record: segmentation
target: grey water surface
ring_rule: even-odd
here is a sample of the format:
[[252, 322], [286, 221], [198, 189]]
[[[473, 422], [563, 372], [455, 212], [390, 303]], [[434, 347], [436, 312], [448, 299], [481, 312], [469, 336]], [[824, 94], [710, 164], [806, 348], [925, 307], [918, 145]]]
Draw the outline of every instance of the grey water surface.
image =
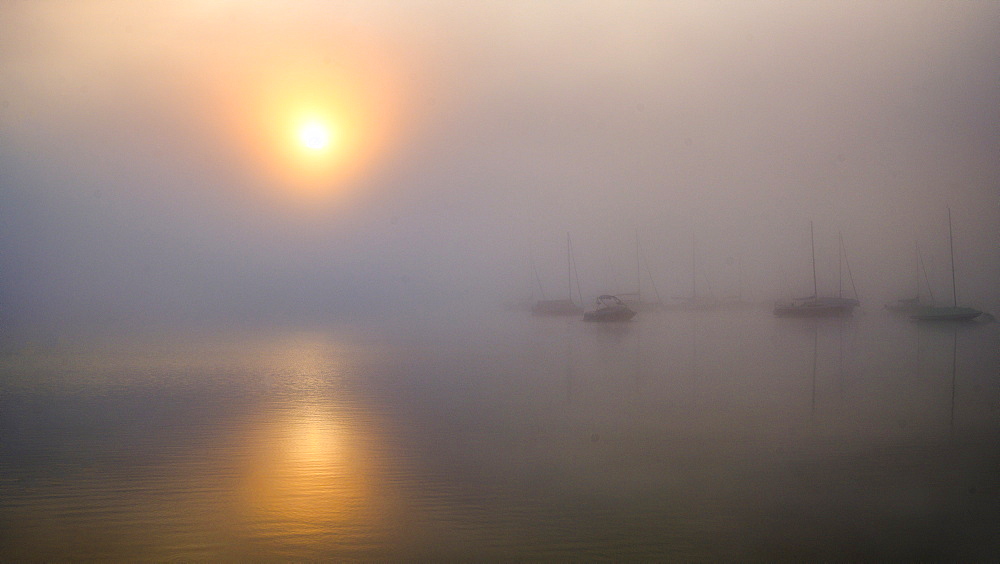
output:
[[1000, 547], [1000, 323], [927, 326], [875, 312], [844, 320], [774, 319], [767, 310], [643, 313], [627, 324], [601, 325], [510, 312], [374, 326], [168, 331], [44, 340], [6, 350], [0, 362], [0, 552], [2, 560], [558, 560], [803, 561], [996, 560]]

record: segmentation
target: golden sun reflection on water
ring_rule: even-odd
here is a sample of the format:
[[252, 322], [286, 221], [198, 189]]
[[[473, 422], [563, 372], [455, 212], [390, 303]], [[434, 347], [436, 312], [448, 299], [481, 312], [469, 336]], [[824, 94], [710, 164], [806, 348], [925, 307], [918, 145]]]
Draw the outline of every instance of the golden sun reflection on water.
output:
[[[364, 459], [341, 425], [336, 424], [331, 413], [324, 413], [314, 408], [306, 407], [300, 411], [273, 414], [271, 420], [255, 435], [242, 489], [247, 508], [254, 519], [293, 528], [303, 525], [304, 520], [315, 523], [345, 523], [352, 520], [352, 512], [367, 496], [365, 474], [372, 469], [364, 467]], [[286, 534], [292, 535], [296, 531], [288, 530]]]
[[386, 543], [399, 517], [401, 500], [387, 478], [386, 438], [380, 437], [371, 416], [360, 417], [356, 399], [341, 381], [346, 366], [337, 359], [325, 356], [323, 347], [313, 342], [292, 340], [272, 357], [282, 365], [280, 375], [292, 389], [288, 394], [274, 396], [275, 402], [262, 411], [246, 440], [246, 456], [237, 495], [249, 538], [268, 547], [269, 552], [296, 554], [308, 551], [364, 554], [365, 548]]
[[8, 469], [0, 459], [0, 516], [12, 536], [0, 552], [6, 560], [58, 560], [72, 558], [103, 561], [158, 560], [296, 560], [338, 557], [380, 559], [400, 544], [411, 504], [397, 477], [401, 472], [389, 426], [358, 381], [364, 374], [366, 348], [318, 331], [252, 336], [193, 336], [117, 342], [111, 348], [77, 345], [57, 355], [28, 351], [2, 359], [0, 366], [14, 373], [0, 391], [22, 397], [17, 417], [26, 422], [17, 439], [25, 455]]

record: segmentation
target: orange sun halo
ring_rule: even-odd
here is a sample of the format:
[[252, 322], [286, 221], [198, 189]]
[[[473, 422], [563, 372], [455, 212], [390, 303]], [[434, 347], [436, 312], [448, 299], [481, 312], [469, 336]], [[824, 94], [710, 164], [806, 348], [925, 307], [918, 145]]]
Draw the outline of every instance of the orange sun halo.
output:
[[332, 73], [327, 67], [297, 66], [257, 70], [237, 75], [220, 87], [220, 104], [231, 126], [232, 138], [240, 148], [241, 165], [264, 196], [287, 202], [315, 202], [317, 198], [338, 200], [362, 194], [368, 176], [377, 173], [378, 167], [388, 159], [401, 140], [401, 90], [392, 87], [394, 74], [380, 59], [380, 64], [344, 65], [344, 72]]
[[336, 104], [325, 105], [314, 103], [303, 109], [300, 104], [278, 101], [269, 110], [269, 117], [257, 138], [257, 164], [266, 166], [276, 191], [287, 195], [332, 196], [343, 192], [346, 182], [365, 169], [374, 148], [358, 120], [341, 117], [341, 115], [351, 116]]

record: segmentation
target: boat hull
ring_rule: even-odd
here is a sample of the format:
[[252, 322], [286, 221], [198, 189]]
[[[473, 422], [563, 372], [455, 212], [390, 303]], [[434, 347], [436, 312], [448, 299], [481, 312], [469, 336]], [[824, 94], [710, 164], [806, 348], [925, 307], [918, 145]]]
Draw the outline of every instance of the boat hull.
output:
[[603, 308], [584, 313], [584, 320], [594, 322], [618, 322], [631, 320], [638, 313], [625, 306], [618, 306], [617, 305]]
[[944, 306], [942, 307], [925, 307], [920, 309], [910, 316], [912, 319], [920, 321], [970, 321], [982, 315], [982, 311], [966, 307], [954, 307]]

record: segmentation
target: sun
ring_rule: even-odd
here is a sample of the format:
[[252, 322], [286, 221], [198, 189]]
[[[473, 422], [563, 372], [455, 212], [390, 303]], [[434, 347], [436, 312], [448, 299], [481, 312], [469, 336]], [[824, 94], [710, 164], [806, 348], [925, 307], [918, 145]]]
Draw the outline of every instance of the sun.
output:
[[302, 67], [273, 70], [261, 83], [256, 75], [247, 78], [244, 87], [230, 95], [239, 103], [227, 103], [228, 98], [220, 96], [219, 104], [224, 110], [249, 171], [261, 175], [260, 190], [279, 197], [290, 196], [293, 201], [314, 201], [319, 198], [341, 201], [366, 186], [363, 180], [367, 174], [376, 174], [378, 165], [398, 146], [403, 123], [399, 107], [400, 90], [390, 87], [395, 81], [383, 78], [384, 65], [379, 64], [376, 73], [358, 71], [358, 77], [344, 69], [343, 75], [330, 76], [328, 70]]
[[298, 130], [298, 139], [302, 146], [313, 151], [319, 151], [328, 148], [331, 142], [331, 133], [329, 127], [323, 123], [318, 121], [309, 121], [300, 126]]

